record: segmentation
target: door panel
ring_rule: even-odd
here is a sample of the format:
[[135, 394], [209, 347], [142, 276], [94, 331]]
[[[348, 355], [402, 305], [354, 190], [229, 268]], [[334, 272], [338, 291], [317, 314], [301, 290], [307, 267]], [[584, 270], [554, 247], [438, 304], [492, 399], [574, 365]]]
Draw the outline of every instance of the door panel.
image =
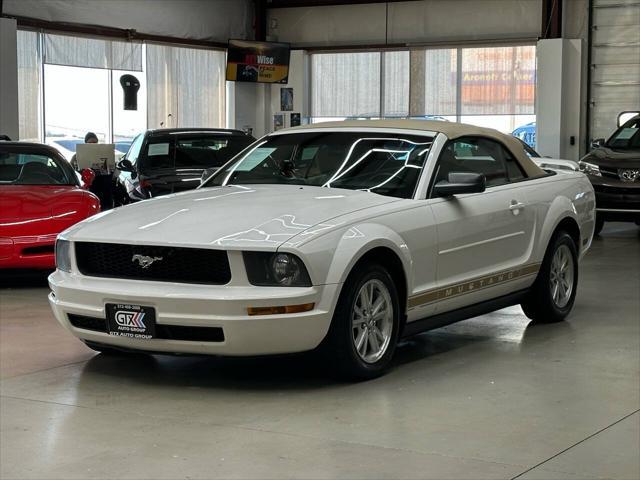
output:
[[498, 142], [482, 137], [469, 137], [455, 140], [442, 150], [438, 163], [435, 181], [446, 181], [450, 172], [471, 172], [483, 174], [487, 181], [487, 189], [482, 193], [459, 195], [434, 200], [432, 206], [438, 230], [438, 251], [437, 270], [438, 296], [437, 311], [442, 312], [493, 298], [519, 289], [527, 281], [535, 268], [525, 264], [531, 253], [536, 220], [535, 209], [530, 206], [523, 183], [524, 173], [508, 150]]

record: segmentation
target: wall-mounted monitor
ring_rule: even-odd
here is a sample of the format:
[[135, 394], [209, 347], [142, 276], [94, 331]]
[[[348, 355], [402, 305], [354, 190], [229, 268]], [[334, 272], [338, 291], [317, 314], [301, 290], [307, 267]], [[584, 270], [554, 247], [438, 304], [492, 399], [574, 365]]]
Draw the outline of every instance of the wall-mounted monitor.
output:
[[288, 78], [290, 55], [290, 45], [287, 43], [265, 42], [237, 40], [229, 40], [227, 56], [226, 79], [232, 81], [270, 83], [287, 83]]

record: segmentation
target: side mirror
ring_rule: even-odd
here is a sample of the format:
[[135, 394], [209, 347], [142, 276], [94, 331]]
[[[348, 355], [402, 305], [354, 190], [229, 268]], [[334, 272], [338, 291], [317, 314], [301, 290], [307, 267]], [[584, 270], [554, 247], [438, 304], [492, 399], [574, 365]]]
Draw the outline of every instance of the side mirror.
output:
[[591, 144], [591, 147], [595, 149], [596, 148], [602, 147], [605, 143], [605, 139], [603, 138], [600, 138], [593, 140]]
[[81, 171], [81, 176], [82, 184], [83, 188], [88, 189], [90, 188], [96, 176], [95, 172], [91, 169], [90, 168], [86, 168]]
[[469, 193], [479, 193], [485, 191], [486, 185], [486, 180], [484, 175], [476, 173], [464, 172], [452, 172], [448, 174], [448, 181], [442, 180], [434, 185], [434, 194], [437, 196], [444, 197]]
[[218, 167], [211, 167], [213, 168], [208, 168], [204, 170], [201, 177], [200, 182], [201, 185], [212, 175], [218, 170]]
[[130, 160], [129, 160], [125, 158], [118, 162], [117, 167], [119, 170], [127, 172], [134, 172], [135, 168]]

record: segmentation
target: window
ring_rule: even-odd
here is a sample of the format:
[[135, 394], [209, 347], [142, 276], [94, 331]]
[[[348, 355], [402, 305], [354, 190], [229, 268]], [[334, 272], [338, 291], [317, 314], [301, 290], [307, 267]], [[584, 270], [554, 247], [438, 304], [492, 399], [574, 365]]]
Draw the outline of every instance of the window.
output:
[[26, 153], [2, 153], [0, 156], [0, 184], [29, 185], [68, 185], [75, 184], [75, 180], [53, 159], [45, 155]]
[[517, 128], [535, 121], [536, 46], [530, 45], [472, 48], [415, 48], [411, 50], [396, 51], [334, 53], [312, 54], [311, 107], [312, 122], [357, 118], [409, 118], [429, 120], [456, 121], [493, 128], [509, 134]]
[[249, 145], [252, 141], [251, 137], [240, 135], [230, 135], [213, 132], [209, 134], [194, 134], [166, 135], [154, 136], [150, 138], [143, 156], [140, 157], [139, 168], [145, 170], [164, 168], [180, 168], [203, 169], [221, 166]]
[[417, 71], [412, 80], [412, 102], [411, 107], [412, 117], [450, 121], [455, 121], [458, 108], [457, 75], [457, 67], [458, 49], [428, 49], [412, 51], [412, 63]]
[[101, 144], [109, 140], [109, 74], [109, 70], [99, 69], [53, 65], [45, 65], [44, 74], [45, 82], [44, 86], [45, 94], [44, 110], [45, 114], [45, 142], [55, 147], [70, 161], [74, 154], [76, 144], [84, 141], [85, 134], [89, 131], [95, 132]]
[[640, 120], [630, 120], [621, 127], [611, 136], [607, 142], [607, 146], [614, 148], [625, 149], [640, 147]]
[[[137, 134], [146, 129], [147, 121], [147, 102], [146, 79], [144, 72], [117, 70], [111, 70], [112, 101], [113, 141], [115, 145], [115, 150], [123, 154], [126, 153], [134, 138]], [[124, 75], [133, 75], [140, 82], [140, 88], [137, 93], [137, 110], [124, 110], [124, 92], [119, 79]]]
[[221, 51], [195, 49], [149, 44], [146, 48], [146, 66], [148, 101], [147, 124], [149, 128], [176, 127], [224, 127], [226, 123], [225, 102], [225, 53]]
[[[225, 91], [225, 51], [150, 44], [26, 31], [18, 31], [17, 47], [19, 86], [18, 96], [20, 140], [46, 141], [57, 149], [69, 160], [73, 157], [77, 143], [82, 143], [87, 131], [95, 132], [101, 142], [114, 143], [117, 156], [127, 151], [135, 135], [147, 128], [174, 127], [226, 127]], [[120, 78], [125, 74], [134, 75], [141, 84], [137, 94], [137, 110], [125, 110]]]
[[219, 167], [249, 145], [252, 141], [249, 137], [241, 136], [230, 136], [202, 136], [187, 138], [181, 137], [176, 142], [175, 162], [177, 166], [204, 168]]
[[126, 157], [134, 166], [137, 161], [144, 139], [145, 134], [139, 134], [133, 141], [127, 153], [126, 152]]
[[434, 183], [448, 180], [448, 174], [452, 172], [470, 172], [484, 174], [487, 187], [502, 185], [511, 181], [521, 180], [526, 177], [522, 169], [510, 152], [499, 143], [489, 139], [477, 137], [467, 137], [450, 142], [443, 150], [439, 158]]
[[385, 118], [400, 117], [407, 117], [409, 114], [409, 105], [410, 83], [409, 79], [410, 67], [410, 56], [408, 51], [391, 51], [382, 53], [384, 69], [384, 82], [382, 90], [383, 108], [382, 114]]
[[536, 52], [535, 46], [465, 48], [461, 49], [461, 81], [460, 110], [462, 122], [494, 128], [504, 132], [511, 132], [518, 127], [535, 121], [534, 106], [535, 102]]
[[313, 118], [319, 121], [336, 118], [375, 118], [380, 116], [380, 52], [359, 52], [355, 53], [340, 53], [318, 54], [312, 55], [312, 73], [311, 110]]
[[18, 30], [17, 36], [18, 93], [19, 113], [19, 139], [25, 141], [33, 141], [37, 142], [41, 140], [41, 120], [42, 116], [40, 99], [41, 73], [41, 63], [37, 32]]
[[429, 137], [408, 135], [404, 136], [370, 133], [324, 132], [320, 133], [301, 133], [282, 135], [269, 138], [248, 151], [236, 161], [228, 165], [211, 178], [205, 186], [225, 185], [276, 184], [308, 185], [332, 188], [368, 191], [400, 198], [412, 198], [433, 139]]

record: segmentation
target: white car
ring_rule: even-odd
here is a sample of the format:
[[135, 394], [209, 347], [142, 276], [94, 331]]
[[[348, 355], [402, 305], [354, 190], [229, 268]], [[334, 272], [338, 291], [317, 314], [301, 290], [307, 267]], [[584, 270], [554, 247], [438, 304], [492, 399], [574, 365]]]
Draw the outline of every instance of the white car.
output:
[[550, 158], [552, 157], [542, 156], [536, 151], [522, 140], [518, 138], [520, 141], [527, 155], [541, 168], [547, 170], [560, 170], [579, 171], [580, 169], [578, 163], [571, 160]]
[[259, 140], [221, 168], [197, 190], [153, 199], [96, 215], [60, 234], [56, 249], [57, 269], [49, 278], [51, 306], [59, 323], [95, 350], [244, 356], [301, 352], [318, 348], [346, 374], [364, 379], [378, 375], [390, 364], [398, 339], [511, 305], [521, 304], [527, 316], [539, 322], [561, 321], [572, 310], [578, 282], [578, 262], [592, 243], [595, 196], [589, 180], [580, 172], [545, 172], [528, 158], [518, 140], [493, 130], [452, 123], [418, 120], [319, 123], [275, 132]]

